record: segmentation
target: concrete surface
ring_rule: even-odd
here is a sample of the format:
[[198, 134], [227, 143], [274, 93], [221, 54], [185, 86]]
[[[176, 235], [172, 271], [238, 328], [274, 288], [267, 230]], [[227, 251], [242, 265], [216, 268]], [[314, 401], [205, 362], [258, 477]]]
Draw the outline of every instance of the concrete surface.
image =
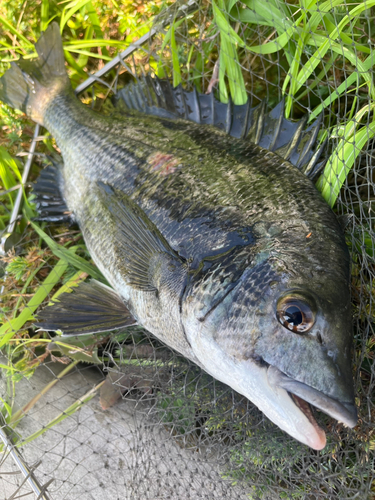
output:
[[[42, 485], [53, 479], [47, 490], [49, 500], [162, 500], [229, 499], [244, 500], [249, 497], [238, 487], [234, 487], [222, 480], [216, 459], [207, 460], [197, 452], [184, 449], [166, 432], [162, 425], [153, 425], [148, 417], [134, 411], [134, 402], [124, 399], [106, 411], [102, 410], [97, 395], [76, 413], [46, 432], [31, 443], [21, 448], [23, 458], [29, 466], [39, 464], [34, 473]], [[102, 372], [95, 368], [79, 364], [77, 369], [60, 380], [47, 395], [43, 396], [16, 428], [23, 439], [44, 426], [100, 382], [103, 378]], [[17, 471], [10, 456], [4, 455], [0, 467], [0, 499], [13, 500], [23, 495], [26, 500], [35, 500], [35, 496], [27, 485], [16, 491], [24, 479]], [[16, 385], [16, 401], [19, 408], [40, 391], [64, 366], [58, 363], [48, 363], [38, 368], [30, 380], [24, 379]], [[0, 395], [4, 397], [5, 383], [4, 377], [0, 382]]]

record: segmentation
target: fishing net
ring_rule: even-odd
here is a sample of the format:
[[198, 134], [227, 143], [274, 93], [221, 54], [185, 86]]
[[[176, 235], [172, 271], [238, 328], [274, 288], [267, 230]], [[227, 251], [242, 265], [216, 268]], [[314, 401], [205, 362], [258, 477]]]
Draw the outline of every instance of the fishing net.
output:
[[[315, 182], [342, 221], [352, 258], [352, 293], [354, 329], [353, 372], [359, 416], [358, 425], [352, 430], [318, 412], [319, 423], [327, 430], [327, 447], [321, 452], [312, 451], [282, 432], [245, 398], [219, 382], [136, 326], [117, 333], [62, 341], [53, 335], [34, 331], [33, 316], [52, 296], [95, 273], [77, 227], [46, 224], [39, 233], [24, 221], [27, 211], [14, 211], [18, 185], [2, 186], [1, 220], [13, 218], [15, 230], [3, 229], [2, 287], [2, 348], [0, 390], [1, 415], [0, 498], [93, 499], [273, 499], [374, 499], [374, 414], [375, 354], [374, 317], [374, 160], [375, 150], [373, 53], [375, 17], [374, 2], [284, 2], [280, 0], [215, 1], [193, 0], [169, 5], [156, 18], [151, 32], [129, 48], [118, 62], [98, 69], [97, 59], [87, 65], [93, 76], [78, 89], [80, 98], [102, 113], [113, 113], [112, 96], [132, 79], [150, 72], [190, 89], [195, 85], [201, 94], [214, 90], [216, 98], [241, 106], [248, 98], [254, 107], [265, 98], [270, 109], [285, 97], [285, 115], [296, 121], [308, 113], [311, 121], [323, 113], [320, 140], [329, 139], [326, 151], [327, 165]], [[46, 161], [43, 155], [53, 143], [43, 130], [35, 130], [36, 153], [28, 178], [22, 178], [27, 190]]]

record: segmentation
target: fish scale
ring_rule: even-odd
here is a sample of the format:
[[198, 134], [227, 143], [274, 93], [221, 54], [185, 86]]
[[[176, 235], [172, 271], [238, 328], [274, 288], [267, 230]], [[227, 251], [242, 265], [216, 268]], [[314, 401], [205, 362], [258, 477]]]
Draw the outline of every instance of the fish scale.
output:
[[326, 436], [305, 404], [297, 404], [291, 393], [353, 428], [357, 420], [351, 371], [350, 261], [345, 239], [336, 218], [311, 181], [318, 170], [322, 147], [314, 145], [320, 121], [305, 129], [307, 118], [296, 124], [283, 118], [283, 102], [267, 114], [265, 102], [256, 108], [219, 102], [212, 96], [172, 88], [169, 82], [149, 77], [118, 93], [118, 116], [106, 117], [95, 113], [76, 98], [67, 77], [62, 70], [64, 57], [58, 25], [52, 23], [35, 47], [39, 57], [35, 62], [18, 61], [0, 80], [0, 99], [24, 111], [53, 134], [63, 159], [43, 174], [35, 187], [37, 205], [43, 208], [42, 220], [65, 220], [68, 213], [78, 223], [91, 256], [113, 289], [94, 281], [78, 286], [73, 296], [61, 294], [57, 303], [39, 313], [39, 327], [67, 335], [114, 330], [137, 323], [219, 380], [250, 399], [277, 425], [298, 440], [318, 450], [325, 446]]

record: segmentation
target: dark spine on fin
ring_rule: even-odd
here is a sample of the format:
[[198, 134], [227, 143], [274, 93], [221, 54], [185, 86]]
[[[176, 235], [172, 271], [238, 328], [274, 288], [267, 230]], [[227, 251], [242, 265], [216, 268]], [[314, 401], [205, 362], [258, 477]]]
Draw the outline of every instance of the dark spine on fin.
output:
[[39, 215], [34, 220], [50, 222], [73, 223], [74, 219], [71, 213], [65, 203], [62, 193], [62, 182], [60, 173], [61, 169], [57, 163], [53, 162], [52, 165], [47, 166], [41, 173], [37, 180], [33, 185], [33, 191], [34, 197], [33, 202], [36, 206]]
[[284, 118], [284, 99], [267, 114], [265, 100], [257, 106], [251, 109], [249, 101], [242, 105], [234, 105], [230, 98], [228, 103], [222, 103], [215, 98], [212, 92], [208, 94], [200, 94], [195, 89], [188, 91], [182, 88], [181, 84], [174, 89], [168, 80], [164, 80], [148, 75], [135, 83], [127, 86], [119, 91], [116, 97], [117, 102], [121, 102], [128, 109], [159, 117], [172, 119], [181, 118], [200, 124], [211, 124], [234, 137], [248, 140], [278, 154], [301, 170], [310, 178], [314, 178], [324, 165], [324, 161], [318, 162], [325, 147], [314, 148], [321, 123], [321, 116], [312, 124], [306, 128], [307, 116], [299, 122], [293, 122]]
[[77, 335], [99, 333], [123, 328], [136, 324], [136, 323], [122, 299], [116, 292], [105, 285], [94, 280], [88, 282], [83, 282], [73, 289], [72, 293], [65, 293], [61, 294], [51, 307], [46, 307], [42, 312], [38, 314], [38, 320], [37, 327], [44, 330], [55, 331], [59, 330], [65, 335]]

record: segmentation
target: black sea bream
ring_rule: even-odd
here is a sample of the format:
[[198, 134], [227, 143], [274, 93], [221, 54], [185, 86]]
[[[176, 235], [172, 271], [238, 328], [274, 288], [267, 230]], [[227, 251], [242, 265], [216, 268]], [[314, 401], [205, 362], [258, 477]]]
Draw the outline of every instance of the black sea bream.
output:
[[[349, 287], [350, 261], [342, 232], [335, 216], [309, 179], [293, 163], [312, 173], [320, 152], [312, 153], [318, 126], [301, 135], [302, 126], [284, 120], [281, 107], [267, 116], [263, 109], [219, 103], [213, 97], [171, 88], [168, 83], [150, 77], [122, 93], [123, 112], [121, 119], [101, 116], [82, 104], [75, 96], [66, 73], [58, 24], [52, 24], [35, 46], [40, 58], [32, 61], [20, 60], [0, 79], [0, 100], [25, 112], [52, 134], [62, 153], [63, 164], [45, 169], [35, 190], [41, 210], [63, 220], [68, 211], [81, 228], [89, 253], [113, 289], [94, 281], [80, 285], [73, 293], [60, 296], [60, 302], [41, 313], [41, 325], [46, 329], [62, 331], [65, 335], [106, 331], [136, 323], [253, 402], [280, 428], [316, 450], [325, 447], [326, 437], [313, 416], [308, 402], [352, 428], [356, 423], [350, 355], [352, 334]], [[226, 131], [239, 138], [247, 134], [258, 144], [228, 135]], [[210, 121], [227, 131], [205, 124]], [[196, 123], [178, 117], [192, 118]]]

